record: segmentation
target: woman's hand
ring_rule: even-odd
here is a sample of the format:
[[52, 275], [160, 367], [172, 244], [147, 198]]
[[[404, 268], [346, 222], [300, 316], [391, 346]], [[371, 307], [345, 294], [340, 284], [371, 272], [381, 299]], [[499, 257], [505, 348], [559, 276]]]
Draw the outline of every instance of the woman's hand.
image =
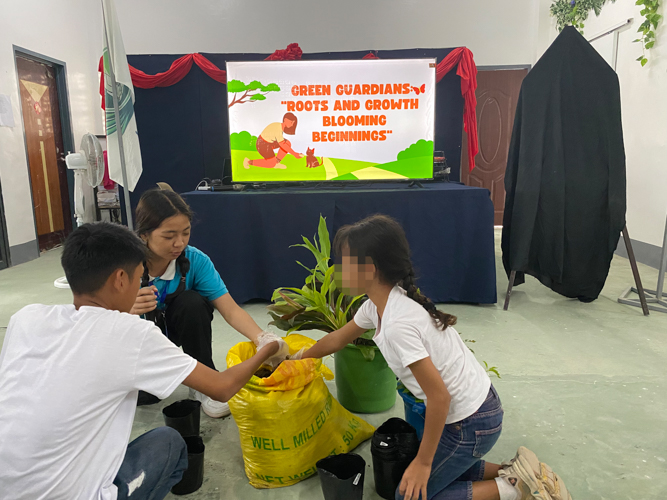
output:
[[421, 462], [419, 458], [415, 458], [408, 467], [403, 475], [399, 488], [400, 494], [404, 496], [404, 500], [427, 500], [427, 486], [431, 471], [431, 465]]
[[149, 287], [141, 288], [138, 293], [136, 300], [129, 314], [141, 315], [154, 310], [157, 306], [157, 299], [156, 294], [158, 291], [154, 285]]

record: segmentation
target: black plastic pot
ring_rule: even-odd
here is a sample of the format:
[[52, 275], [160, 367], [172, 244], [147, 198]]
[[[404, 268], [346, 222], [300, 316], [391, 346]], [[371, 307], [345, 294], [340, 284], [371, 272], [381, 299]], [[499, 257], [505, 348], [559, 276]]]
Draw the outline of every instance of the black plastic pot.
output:
[[192, 493], [198, 490], [201, 486], [203, 482], [204, 462], [204, 457], [205, 447], [201, 437], [198, 436], [184, 437], [187, 446], [188, 454], [188, 466], [182, 477], [181, 481], [172, 487], [171, 492], [176, 495], [184, 495]]
[[419, 448], [419, 441], [416, 429], [401, 418], [391, 418], [379, 427], [373, 435], [371, 446], [376, 492], [384, 499], [391, 500], [395, 499], [395, 492], [400, 483], [404, 472], [417, 455]]
[[361, 500], [363, 497], [363, 489], [366, 463], [363, 458], [356, 454], [351, 453], [331, 456], [318, 461], [316, 465], [320, 479], [321, 485], [325, 500]]
[[173, 428], [179, 432], [182, 437], [198, 436], [200, 428], [200, 412], [201, 402], [194, 400], [182, 400], [165, 407], [162, 411], [166, 426]]

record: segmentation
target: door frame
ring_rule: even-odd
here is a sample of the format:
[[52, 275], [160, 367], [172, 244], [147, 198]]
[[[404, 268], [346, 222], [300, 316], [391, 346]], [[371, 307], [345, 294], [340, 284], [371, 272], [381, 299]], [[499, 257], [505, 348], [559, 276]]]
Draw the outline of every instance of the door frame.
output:
[[[53, 67], [56, 75], [56, 86], [60, 116], [63, 145], [65, 152], [75, 152], [70, 106], [69, 101], [69, 94], [67, 80], [67, 67], [65, 62], [12, 44], [15, 71], [18, 91], [20, 96], [20, 81], [16, 58], [21, 57]], [[77, 228], [74, 214], [74, 173], [67, 168], [67, 181], [72, 227]], [[27, 138], [22, 110], [21, 112], [21, 124], [23, 133], [28, 175], [30, 180], [30, 169]], [[31, 203], [33, 207], [33, 219], [35, 230], [35, 243], [37, 247], [37, 254], [40, 255], [39, 242], [37, 231], [36, 218], [34, 212], [34, 197], [31, 183], [30, 182]]]
[[[521, 70], [525, 69], [529, 74], [533, 66], [534, 65], [528, 64], [510, 64], [508, 65], [494, 65], [478, 66], [476, 67], [477, 71], [492, 71], [515, 70]], [[459, 180], [461, 183], [461, 173], [463, 170], [463, 162], [468, 160], [466, 156], [465, 158], [462, 152], [461, 157], [461, 164], [459, 168], [460, 175], [459, 176]], [[462, 132], [465, 133], [465, 131]]]
[[11, 259], [9, 249], [8, 235], [4, 207], [4, 203], [2, 193], [2, 186], [0, 182], [0, 270], [7, 268], [11, 266]]
[[492, 71], [513, 70], [518, 70], [527, 69], [529, 72], [533, 65], [529, 64], [516, 64], [514, 65], [495, 65], [481, 66], [477, 66], [477, 71]]

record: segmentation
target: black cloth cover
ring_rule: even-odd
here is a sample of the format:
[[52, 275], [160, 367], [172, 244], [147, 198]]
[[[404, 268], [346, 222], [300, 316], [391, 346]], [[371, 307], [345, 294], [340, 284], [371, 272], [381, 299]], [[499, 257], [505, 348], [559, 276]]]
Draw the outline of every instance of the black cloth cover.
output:
[[563, 295], [588, 302], [597, 298], [604, 285], [612, 258], [625, 222], [626, 197], [625, 160], [621, 119], [620, 93], [617, 75], [591, 45], [572, 27], [566, 27], [523, 81], [516, 113], [505, 178], [506, 197], [502, 239], [503, 262], [506, 272], [517, 271], [515, 285], [524, 283], [524, 273], [534, 276], [546, 286]]

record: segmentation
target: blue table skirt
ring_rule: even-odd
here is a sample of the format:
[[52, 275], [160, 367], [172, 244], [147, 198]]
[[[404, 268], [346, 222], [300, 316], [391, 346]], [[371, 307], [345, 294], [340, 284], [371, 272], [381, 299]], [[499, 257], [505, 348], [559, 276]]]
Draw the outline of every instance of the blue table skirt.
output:
[[297, 188], [280, 188], [258, 191], [228, 192], [189, 192], [182, 195], [195, 212], [191, 244], [209, 255], [236, 301], [242, 303], [254, 299], [270, 300], [274, 290], [280, 286], [302, 287], [307, 272], [294, 261], [298, 260], [310, 267], [314, 267], [314, 259], [306, 249], [289, 247], [302, 241], [301, 234], [311, 239], [316, 232], [320, 213], [326, 218], [332, 241], [336, 230], [340, 227], [375, 213], [387, 214], [397, 219], [406, 230], [420, 289], [435, 302], [496, 303], [496, 281], [494, 247], [494, 209], [487, 190], [450, 183], [433, 183], [422, 188], [409, 188], [405, 185], [370, 185], [354, 188], [321, 187], [313, 189]]

